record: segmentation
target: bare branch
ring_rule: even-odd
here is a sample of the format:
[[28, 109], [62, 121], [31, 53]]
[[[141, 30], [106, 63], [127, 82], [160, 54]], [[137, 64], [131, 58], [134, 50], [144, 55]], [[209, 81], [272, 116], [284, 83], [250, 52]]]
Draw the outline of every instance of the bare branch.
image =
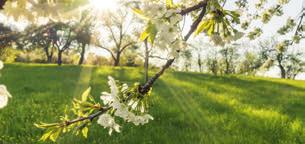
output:
[[119, 50], [120, 54], [122, 52], [128, 47], [134, 44], [134, 42], [131, 42], [122, 47], [120, 51]]
[[103, 49], [109, 52], [114, 60], [116, 60], [116, 59], [113, 53], [110, 49], [107, 48], [102, 46], [103, 45], [97, 45], [98, 47]]
[[193, 23], [191, 27], [191, 28], [188, 33], [184, 38], [184, 39], [186, 42], [189, 38], [195, 31], [202, 20], [206, 12], [206, 8], [207, 4], [205, 4], [198, 17]]
[[99, 109], [99, 111], [87, 117], [83, 117], [75, 119], [70, 121], [66, 121], [64, 125], [64, 126], [68, 126], [75, 123], [87, 120], [93, 121], [95, 118], [103, 114], [112, 108], [110, 107], [106, 108], [103, 108]]
[[205, 8], [208, 2], [208, 0], [204, 0], [200, 2], [196, 5], [188, 8], [187, 8], [183, 10], [180, 10], [182, 11], [178, 13], [181, 14], [183, 16], [199, 9], [204, 8], [205, 10], [204, 6]]

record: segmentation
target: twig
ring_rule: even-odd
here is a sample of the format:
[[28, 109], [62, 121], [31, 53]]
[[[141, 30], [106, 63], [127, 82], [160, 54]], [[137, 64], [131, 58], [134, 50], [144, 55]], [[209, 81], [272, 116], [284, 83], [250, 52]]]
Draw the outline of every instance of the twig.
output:
[[68, 126], [75, 123], [87, 120], [93, 121], [95, 118], [101, 115], [111, 109], [111, 107], [107, 107], [109, 108], [103, 108], [99, 109], [99, 111], [87, 117], [83, 117], [75, 119], [70, 121], [66, 121], [65, 124], [65, 126]]
[[196, 5], [188, 8], [187, 8], [183, 10], [181, 10], [181, 12], [178, 13], [181, 14], [183, 16], [189, 13], [199, 9], [202, 8], [206, 7], [206, 6], [208, 2], [208, 0], [204, 0], [200, 2]]

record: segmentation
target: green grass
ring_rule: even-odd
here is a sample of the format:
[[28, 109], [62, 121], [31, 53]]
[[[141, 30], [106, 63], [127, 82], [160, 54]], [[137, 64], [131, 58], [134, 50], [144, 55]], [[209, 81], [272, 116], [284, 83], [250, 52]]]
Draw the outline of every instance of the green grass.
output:
[[[204, 74], [175, 72], [167, 72], [156, 84], [153, 90], [150, 113], [154, 116], [155, 120], [144, 126], [135, 126], [128, 124], [123, 125], [122, 133], [116, 133], [111, 136], [108, 135], [108, 131], [96, 124], [92, 125], [87, 139], [68, 134], [60, 138], [58, 144], [77, 144], [128, 143], [132, 144], [141, 143], [171, 144], [206, 143], [258, 144], [265, 143], [275, 144], [280, 143], [290, 144], [299, 143], [305, 143], [305, 81], [296, 81], [238, 76], [218, 77]], [[93, 88], [92, 94], [98, 99], [101, 91], [108, 91], [107, 76], [110, 75], [124, 82], [135, 82], [143, 79], [141, 70], [129, 68], [118, 68], [102, 67], [104, 68], [69, 66], [58, 67], [51, 65], [39, 65], [9, 64], [2, 72], [0, 83], [6, 84], [13, 97], [5, 109], [0, 110], [0, 144], [22, 144], [43, 143], [37, 141], [43, 132], [32, 125], [36, 122], [55, 122], [61, 116], [66, 105], [70, 105], [73, 97], [80, 97], [81, 92], [89, 86]]]

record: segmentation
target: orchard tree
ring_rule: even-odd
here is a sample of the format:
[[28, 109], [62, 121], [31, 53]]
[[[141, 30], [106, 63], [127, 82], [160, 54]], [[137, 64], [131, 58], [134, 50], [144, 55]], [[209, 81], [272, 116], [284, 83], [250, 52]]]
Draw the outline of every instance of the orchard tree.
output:
[[75, 35], [74, 30], [72, 26], [68, 24], [59, 22], [53, 25], [52, 28], [53, 29], [55, 34], [54, 39], [54, 46], [56, 47], [58, 55], [57, 56], [57, 63], [60, 67], [62, 64], [62, 57], [64, 52], [71, 48], [72, 44], [75, 39]]
[[243, 57], [239, 62], [238, 60], [237, 73], [242, 74], [251, 75], [255, 75], [256, 71], [261, 67], [262, 63], [260, 62], [261, 60], [256, 54], [256, 53], [249, 51], [247, 51], [242, 54], [244, 55]]
[[273, 66], [277, 66], [280, 71], [280, 74], [281, 78], [289, 78], [293, 79], [299, 73], [303, 71], [303, 63], [302, 59], [303, 53], [298, 52], [296, 53], [288, 49], [289, 42], [287, 40], [286, 43], [280, 43], [273, 38], [271, 38], [271, 39], [259, 42], [260, 52], [260, 61], [262, 61], [258, 63], [262, 64], [262, 67], [267, 69]]
[[86, 51], [86, 47], [87, 47], [91, 44], [92, 36], [93, 32], [92, 31], [93, 25], [92, 18], [91, 18], [86, 14], [85, 13], [82, 17], [81, 21], [78, 23], [74, 24], [76, 27], [74, 31], [75, 31], [75, 38], [78, 45], [81, 50], [80, 51], [80, 58], [78, 64], [80, 65], [84, 63], [85, 55]]
[[220, 65], [221, 73], [226, 74], [233, 74], [237, 71], [235, 71], [236, 65], [236, 60], [237, 60], [239, 56], [237, 52], [237, 48], [233, 46], [227, 46], [223, 48], [222, 48], [219, 52], [221, 56], [221, 63]]
[[110, 53], [113, 60], [113, 66], [119, 66], [122, 53], [128, 48], [132, 48], [136, 43], [134, 40], [134, 36], [132, 35], [132, 31], [129, 29], [135, 28], [132, 25], [133, 17], [127, 12], [120, 10], [119, 10], [115, 13], [111, 13], [104, 15], [103, 15], [102, 19], [103, 19], [102, 23], [103, 29], [101, 33], [101, 37], [98, 43], [98, 47], [103, 49]]
[[12, 45], [15, 40], [16, 42], [17, 37], [17, 33], [15, 32], [9, 27], [1, 23], [0, 24], [0, 59], [2, 55], [4, 55], [5, 52], [7, 47], [13, 46]]
[[295, 79], [297, 75], [303, 72], [305, 72], [305, 61], [303, 60], [304, 56], [304, 53], [301, 53], [299, 52], [295, 54], [290, 54], [287, 56], [287, 60], [284, 65], [285, 65], [286, 69], [286, 77], [289, 79]]
[[26, 46], [32, 48], [42, 48], [45, 53], [47, 63], [52, 63], [52, 61], [55, 49], [56, 35], [56, 30], [50, 25], [53, 25], [53, 23], [49, 23], [49, 24], [42, 25], [38, 27], [34, 26], [30, 26], [25, 32], [24, 37], [21, 37], [19, 40], [21, 47], [24, 49]]
[[[136, 83], [130, 87], [117, 81], [110, 77], [108, 82], [112, 93], [103, 93], [101, 97], [102, 102], [94, 100], [90, 95], [90, 88], [84, 92], [80, 100], [74, 99], [72, 111], [75, 119], [67, 114], [62, 117], [59, 122], [50, 124], [44, 123], [36, 124], [36, 126], [47, 130], [40, 140], [45, 140], [49, 139], [56, 141], [59, 135], [76, 129], [86, 137], [88, 132], [88, 127], [94, 119], [98, 118], [97, 123], [104, 127], [109, 129], [109, 135], [114, 131], [120, 132], [120, 125], [116, 122], [116, 118], [121, 118], [126, 122], [130, 122], [136, 125], [148, 123], [153, 118], [148, 113], [149, 98], [153, 85], [174, 62], [182, 49], [186, 48], [186, 44], [193, 34], [197, 35], [204, 34], [212, 40], [216, 45], [225, 45], [231, 43], [245, 35], [253, 39], [259, 37], [263, 31], [258, 28], [252, 28], [253, 21], [262, 21], [263, 24], [268, 23], [273, 16], [279, 16], [283, 14], [282, 10], [283, 6], [289, 2], [289, 0], [278, 0], [275, 5], [268, 6], [266, 0], [260, 0], [256, 5], [257, 12], [248, 13], [250, 4], [245, 0], [236, 0], [237, 10], [226, 10], [224, 7], [226, 0], [181, 0], [177, 2], [170, 0], [163, 1], [157, 0], [135, 0], [131, 1], [119, 1], [121, 4], [129, 6], [133, 11], [143, 19], [142, 23], [146, 25], [140, 37], [140, 40], [149, 42], [153, 46], [172, 50], [172, 56], [158, 72], [144, 84]], [[32, 1], [20, 0], [16, 1], [12, 0], [5, 3], [4, 9], [7, 14], [11, 15], [17, 19], [22, 16], [34, 22], [37, 15], [47, 17], [61, 21], [72, 19], [78, 14], [75, 11], [68, 13], [72, 10], [84, 8], [84, 1], [80, 0], [66, 1], [61, 2], [57, 1]], [[180, 23], [186, 17], [191, 17], [192, 23], [188, 31], [185, 36], [181, 37], [181, 31]], [[245, 29], [242, 33], [236, 28], [241, 27]], [[27, 3], [31, 3], [31, 7], [27, 7]]]

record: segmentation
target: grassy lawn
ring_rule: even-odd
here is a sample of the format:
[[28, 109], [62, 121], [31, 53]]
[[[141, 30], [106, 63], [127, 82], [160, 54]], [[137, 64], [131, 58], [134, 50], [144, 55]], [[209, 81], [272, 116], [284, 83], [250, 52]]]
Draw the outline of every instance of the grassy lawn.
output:
[[[208, 143], [256, 144], [267, 143], [273, 144], [282, 143], [288, 144], [305, 143], [305, 82], [275, 79], [258, 78], [239, 76], [218, 77], [204, 74], [173, 72], [169, 72], [158, 81], [153, 90], [150, 113], [154, 116], [155, 120], [144, 126], [123, 125], [122, 133], [115, 133], [109, 137], [108, 131], [96, 124], [92, 125], [87, 139], [72, 135], [66, 135], [58, 139], [59, 144], [77, 144], [128, 143], [132, 144], [139, 143], [169, 144]], [[109, 91], [107, 84], [107, 76], [110, 75], [117, 79], [126, 82], [142, 81], [142, 70], [130, 68], [115, 68], [105, 67], [101, 68], [89, 67], [67, 66], [59, 67], [51, 65], [37, 65], [9, 64], [2, 72], [0, 83], [6, 84], [13, 97], [5, 109], [0, 110], [0, 144], [23, 144], [42, 143], [37, 141], [43, 132], [32, 124], [38, 122], [55, 122], [61, 116], [66, 105], [70, 105], [73, 97], [80, 97], [81, 92], [89, 86], [93, 88], [92, 94], [98, 99], [102, 91]]]

